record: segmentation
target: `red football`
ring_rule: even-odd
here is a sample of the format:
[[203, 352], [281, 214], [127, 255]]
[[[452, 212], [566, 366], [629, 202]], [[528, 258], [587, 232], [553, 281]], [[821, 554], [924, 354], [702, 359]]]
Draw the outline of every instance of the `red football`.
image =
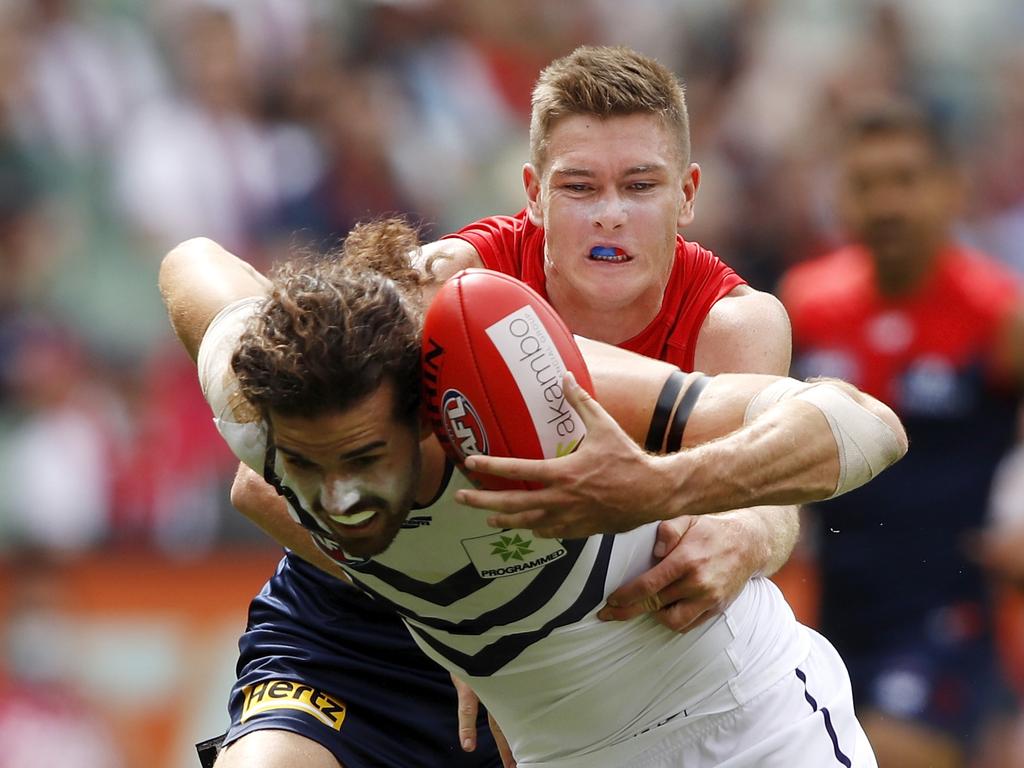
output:
[[[513, 277], [483, 269], [467, 269], [455, 275], [442, 286], [426, 312], [423, 335], [424, 404], [436, 434], [449, 456], [461, 467], [466, 456], [474, 454], [526, 458], [550, 458], [572, 452], [586, 433], [580, 416], [566, 402], [562, 386], [565, 371], [572, 371], [581, 386], [593, 393], [593, 387], [586, 365], [570, 331], [546, 301], [528, 286]], [[490, 489], [529, 488], [531, 484], [467, 472], [476, 485]]]

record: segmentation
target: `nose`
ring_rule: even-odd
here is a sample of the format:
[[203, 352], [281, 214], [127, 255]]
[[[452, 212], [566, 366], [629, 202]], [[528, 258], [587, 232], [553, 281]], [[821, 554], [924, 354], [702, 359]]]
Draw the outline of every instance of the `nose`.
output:
[[626, 204], [618, 192], [613, 190], [603, 195], [596, 201], [593, 216], [593, 223], [595, 228], [605, 230], [614, 230], [623, 226], [627, 218]]
[[320, 495], [322, 508], [329, 513], [344, 514], [356, 504], [361, 496], [347, 475], [332, 473], [324, 477], [324, 482]]

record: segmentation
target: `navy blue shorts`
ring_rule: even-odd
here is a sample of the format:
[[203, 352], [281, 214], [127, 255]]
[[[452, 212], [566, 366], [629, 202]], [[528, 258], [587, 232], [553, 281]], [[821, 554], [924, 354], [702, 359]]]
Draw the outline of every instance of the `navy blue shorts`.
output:
[[240, 658], [229, 704], [232, 721], [225, 745], [254, 730], [269, 729], [292, 731], [314, 740], [329, 750], [347, 768], [500, 768], [501, 762], [481, 706], [476, 752], [464, 753], [458, 742], [457, 699], [449, 674], [420, 651], [397, 616], [364, 594], [290, 554], [281, 561], [277, 572], [250, 605], [248, 628], [240, 640]]
[[901, 630], [879, 633], [887, 640], [870, 651], [857, 652], [847, 647], [843, 653], [852, 680], [855, 704], [859, 710], [872, 709], [890, 716], [926, 724], [949, 735], [968, 748], [973, 743], [982, 725], [993, 716], [1013, 709], [1013, 698], [998, 667], [998, 656], [991, 636], [980, 619], [980, 608], [969, 604], [947, 606], [934, 612], [925, 622]]

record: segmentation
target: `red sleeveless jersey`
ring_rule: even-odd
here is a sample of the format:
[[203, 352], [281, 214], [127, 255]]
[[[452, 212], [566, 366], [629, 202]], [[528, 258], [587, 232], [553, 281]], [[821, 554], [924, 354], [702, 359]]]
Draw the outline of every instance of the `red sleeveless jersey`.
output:
[[997, 334], [1018, 301], [1022, 287], [1016, 276], [1001, 265], [964, 247], [950, 246], [940, 254], [930, 277], [911, 295], [888, 299], [876, 288], [873, 261], [861, 246], [850, 246], [793, 268], [783, 279], [780, 294], [791, 319], [797, 359], [806, 358], [801, 375], [835, 375], [894, 406], [902, 415], [919, 410], [917, 400], [929, 400], [924, 389], [945, 391], [949, 387], [915, 387], [914, 371], [923, 372], [934, 362], [952, 374], [978, 361], [988, 368], [989, 378], [999, 381], [1006, 373], [992, 367]]
[[[687, 371], [693, 370], [696, 341], [705, 317], [716, 302], [745, 281], [711, 252], [694, 243], [687, 242], [677, 235], [675, 259], [659, 313], [643, 331], [618, 346], [645, 356], [670, 362]], [[467, 226], [449, 237], [458, 237], [471, 244], [479, 254], [485, 267], [517, 277], [547, 298], [544, 270], [544, 230], [531, 223], [525, 210], [513, 216], [496, 216], [483, 219]]]

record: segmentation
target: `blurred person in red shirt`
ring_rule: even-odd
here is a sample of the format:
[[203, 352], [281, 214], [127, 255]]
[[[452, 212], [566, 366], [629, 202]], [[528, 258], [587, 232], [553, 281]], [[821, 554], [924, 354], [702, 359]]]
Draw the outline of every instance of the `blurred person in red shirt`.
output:
[[822, 580], [821, 628], [848, 662], [860, 716], [882, 767], [964, 766], [985, 723], [1004, 703], [1002, 677], [995, 664], [991, 606], [984, 572], [967, 558], [965, 535], [983, 524], [994, 469], [1014, 441], [1014, 415], [1024, 374], [1024, 299], [1015, 276], [991, 260], [956, 243], [952, 230], [962, 193], [948, 152], [935, 125], [911, 105], [888, 101], [863, 108], [845, 126], [841, 151], [840, 211], [853, 243], [787, 272], [780, 293], [793, 322], [796, 376], [840, 376], [891, 405], [905, 422], [912, 446], [907, 461], [877, 484], [821, 506], [829, 521], [821, 526], [818, 551]]

